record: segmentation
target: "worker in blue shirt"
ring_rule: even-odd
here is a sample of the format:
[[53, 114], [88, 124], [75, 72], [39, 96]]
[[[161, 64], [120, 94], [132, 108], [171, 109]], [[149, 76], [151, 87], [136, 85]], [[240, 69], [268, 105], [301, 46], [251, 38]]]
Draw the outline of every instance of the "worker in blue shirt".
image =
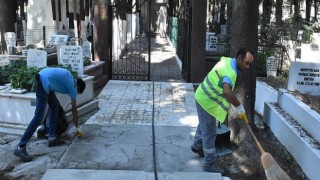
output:
[[62, 68], [52, 67], [48, 67], [43, 69], [35, 76], [36, 84], [36, 105], [35, 114], [33, 118], [29, 124], [20, 141], [18, 145], [14, 151], [14, 155], [20, 158], [20, 160], [24, 162], [28, 162], [32, 160], [32, 156], [28, 155], [26, 149], [26, 145], [29, 141], [34, 133], [41, 122], [45, 112], [47, 103], [49, 106], [49, 133], [48, 146], [50, 147], [60, 145], [64, 143], [64, 141], [60, 140], [57, 136], [56, 132], [57, 118], [59, 106], [59, 103], [55, 95], [55, 91], [62, 94], [68, 94], [71, 99], [73, 121], [78, 131], [82, 133], [79, 127], [78, 120], [78, 116], [77, 107], [76, 103], [77, 93], [81, 94], [84, 90], [86, 85], [84, 81], [80, 78], [76, 79], [74, 77], [69, 70]]

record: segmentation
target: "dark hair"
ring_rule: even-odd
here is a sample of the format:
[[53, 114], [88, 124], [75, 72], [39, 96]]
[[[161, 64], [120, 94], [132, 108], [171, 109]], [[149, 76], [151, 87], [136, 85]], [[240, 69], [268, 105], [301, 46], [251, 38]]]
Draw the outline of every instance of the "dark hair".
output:
[[250, 52], [254, 57], [254, 53], [250, 50], [244, 47], [241, 47], [238, 51], [236, 55], [236, 59], [240, 54], [243, 60], [244, 56], [245, 57], [248, 52]]
[[77, 78], [77, 92], [80, 94], [82, 94], [86, 86], [86, 84], [81, 78]]

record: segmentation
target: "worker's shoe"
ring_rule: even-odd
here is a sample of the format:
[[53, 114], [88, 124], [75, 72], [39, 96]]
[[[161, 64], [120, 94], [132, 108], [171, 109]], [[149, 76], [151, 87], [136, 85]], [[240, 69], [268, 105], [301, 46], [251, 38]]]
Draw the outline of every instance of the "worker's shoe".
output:
[[193, 152], [198, 154], [199, 156], [204, 157], [204, 152], [202, 148], [199, 149], [195, 148], [192, 144], [191, 149]]
[[51, 147], [61, 145], [65, 143], [64, 141], [59, 139], [60, 138], [49, 138], [48, 141], [48, 147]]
[[18, 146], [15, 148], [15, 149], [13, 154], [18, 157], [19, 157], [22, 162], [28, 162], [32, 161], [32, 156], [29, 155], [26, 150], [26, 146], [25, 146], [22, 148]]
[[208, 165], [205, 164], [203, 168], [204, 171], [208, 172], [219, 173], [223, 175], [225, 173], [224, 170], [220, 168], [213, 163]]

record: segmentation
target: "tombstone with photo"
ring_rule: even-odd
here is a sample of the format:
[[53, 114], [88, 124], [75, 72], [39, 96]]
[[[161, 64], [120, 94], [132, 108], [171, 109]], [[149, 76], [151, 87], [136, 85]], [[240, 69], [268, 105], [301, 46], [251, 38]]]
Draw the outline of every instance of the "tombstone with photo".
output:
[[67, 65], [71, 65], [72, 69], [72, 70], [77, 71], [78, 75], [82, 75], [84, 74], [83, 63], [83, 52], [81, 46], [61, 46], [59, 54], [59, 64]]

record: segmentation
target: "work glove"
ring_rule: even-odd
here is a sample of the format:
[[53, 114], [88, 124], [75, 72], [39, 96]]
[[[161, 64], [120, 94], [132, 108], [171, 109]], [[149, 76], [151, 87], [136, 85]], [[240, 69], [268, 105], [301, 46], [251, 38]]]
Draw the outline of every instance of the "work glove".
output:
[[84, 134], [82, 130], [81, 130], [79, 126], [77, 129], [76, 127], [76, 136], [79, 138], [81, 138]]
[[240, 104], [240, 105], [236, 107], [237, 117], [240, 119], [244, 120], [245, 123], [248, 124], [248, 120], [246, 116], [245, 110], [242, 104]]

